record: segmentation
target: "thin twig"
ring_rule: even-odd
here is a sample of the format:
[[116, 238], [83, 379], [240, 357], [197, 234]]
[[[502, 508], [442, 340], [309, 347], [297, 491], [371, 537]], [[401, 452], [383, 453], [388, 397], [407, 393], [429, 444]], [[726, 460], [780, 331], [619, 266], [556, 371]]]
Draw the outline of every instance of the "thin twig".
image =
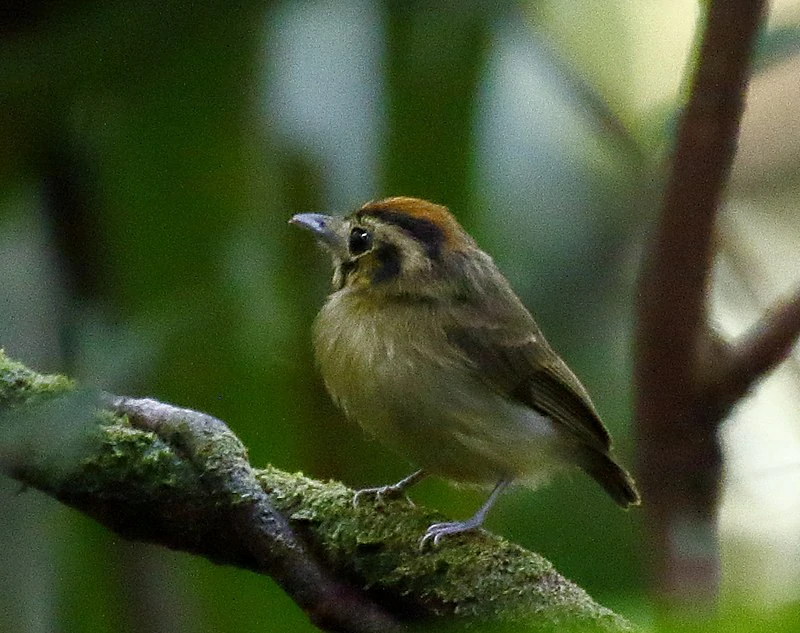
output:
[[787, 358], [800, 336], [800, 288], [794, 294], [776, 302], [747, 333], [743, 335], [731, 346], [729, 366], [721, 381], [723, 391], [732, 395], [736, 399], [740, 398], [750, 390], [753, 384]]

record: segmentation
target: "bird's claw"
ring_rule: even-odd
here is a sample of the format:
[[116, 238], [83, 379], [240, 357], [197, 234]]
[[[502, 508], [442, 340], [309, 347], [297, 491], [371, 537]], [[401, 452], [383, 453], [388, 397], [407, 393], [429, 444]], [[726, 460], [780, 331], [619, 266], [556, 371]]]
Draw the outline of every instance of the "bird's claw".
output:
[[433, 547], [437, 547], [440, 541], [443, 537], [471, 531], [477, 530], [480, 526], [468, 521], [461, 522], [450, 522], [434, 523], [428, 527], [420, 542], [420, 549], [423, 549], [430, 540]]
[[405, 494], [405, 487], [393, 484], [384, 486], [371, 488], [367, 488], [355, 491], [353, 498], [353, 506], [356, 507], [362, 497], [374, 497], [375, 501], [379, 503], [386, 499], [395, 499], [404, 496], [407, 502], [414, 507], [413, 501]]

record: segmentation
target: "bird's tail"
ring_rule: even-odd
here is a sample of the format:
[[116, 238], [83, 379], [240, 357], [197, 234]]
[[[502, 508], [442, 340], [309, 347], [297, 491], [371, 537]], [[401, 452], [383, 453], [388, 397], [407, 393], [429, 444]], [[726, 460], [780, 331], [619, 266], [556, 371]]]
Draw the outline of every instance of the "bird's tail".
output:
[[582, 454], [580, 464], [581, 468], [601, 485], [617, 504], [624, 508], [640, 504], [640, 496], [635, 483], [631, 475], [615, 462], [611, 456], [594, 449], [587, 448]]

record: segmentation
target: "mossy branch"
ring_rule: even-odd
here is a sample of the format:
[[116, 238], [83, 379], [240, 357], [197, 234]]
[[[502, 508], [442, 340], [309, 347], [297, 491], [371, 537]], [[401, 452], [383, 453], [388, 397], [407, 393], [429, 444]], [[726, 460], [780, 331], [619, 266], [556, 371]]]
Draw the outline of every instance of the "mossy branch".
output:
[[629, 631], [631, 624], [593, 601], [582, 589], [560, 576], [546, 559], [487, 533], [459, 536], [438, 547], [420, 551], [419, 539], [428, 524], [442, 517], [402, 501], [353, 502], [353, 491], [336, 482], [321, 482], [272, 468], [252, 469], [242, 444], [222, 422], [210, 416], [150, 400], [123, 398], [79, 390], [65, 377], [40, 375], [0, 354], [0, 470], [23, 483], [36, 488], [85, 513], [125, 538], [155, 543], [272, 576], [322, 629], [345, 631], [397, 631], [412, 623], [507, 623], [517, 630], [559, 630], [574, 625], [582, 630]]

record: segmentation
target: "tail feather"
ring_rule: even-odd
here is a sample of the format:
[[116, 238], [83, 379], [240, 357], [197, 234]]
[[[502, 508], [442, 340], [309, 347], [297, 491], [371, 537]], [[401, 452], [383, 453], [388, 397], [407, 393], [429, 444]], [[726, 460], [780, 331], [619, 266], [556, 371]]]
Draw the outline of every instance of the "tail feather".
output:
[[599, 483], [618, 505], [624, 508], [634, 505], [639, 505], [641, 500], [637, 487], [632, 477], [607, 454], [591, 449], [584, 451], [580, 465], [583, 470]]

